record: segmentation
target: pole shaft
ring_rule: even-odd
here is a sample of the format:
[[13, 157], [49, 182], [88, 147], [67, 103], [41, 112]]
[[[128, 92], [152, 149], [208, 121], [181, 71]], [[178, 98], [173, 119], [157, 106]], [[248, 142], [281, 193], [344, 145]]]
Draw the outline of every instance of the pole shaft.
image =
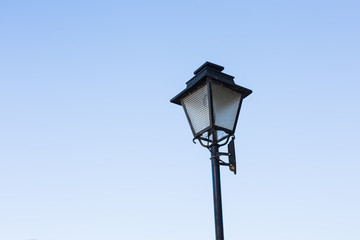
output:
[[215, 226], [216, 240], [224, 240], [223, 223], [222, 208], [221, 193], [220, 172], [220, 168], [219, 159], [217, 155], [219, 148], [217, 144], [214, 144], [211, 148], [212, 171], [213, 189], [214, 208], [215, 222]]

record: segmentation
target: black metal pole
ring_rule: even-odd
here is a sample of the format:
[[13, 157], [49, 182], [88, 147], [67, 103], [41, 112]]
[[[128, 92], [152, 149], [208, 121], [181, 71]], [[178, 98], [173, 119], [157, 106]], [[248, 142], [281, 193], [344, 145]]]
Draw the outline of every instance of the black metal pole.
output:
[[[222, 209], [221, 193], [220, 172], [220, 164], [218, 155], [219, 147], [216, 141], [214, 141], [214, 143], [212, 147], [211, 148], [212, 171], [213, 189], [214, 209], [215, 221], [215, 226], [216, 240], [224, 240], [223, 222]], [[218, 138], [217, 137], [215, 133], [214, 139]]]

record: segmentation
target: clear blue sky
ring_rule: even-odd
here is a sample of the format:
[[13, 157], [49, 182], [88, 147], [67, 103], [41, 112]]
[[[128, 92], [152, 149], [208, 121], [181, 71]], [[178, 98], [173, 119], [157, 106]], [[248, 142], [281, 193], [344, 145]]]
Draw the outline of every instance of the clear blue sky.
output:
[[237, 83], [255, 91], [244, 102], [236, 133], [238, 173], [235, 177], [228, 169], [222, 168], [223, 205], [226, 240], [269, 240], [360, 240], [360, 175], [360, 78], [360, 1], [304, 0], [282, 1], [278, 0], [228, 1], [201, 0], [167, 1], [2, 1], [0, 6], [0, 240], [96, 240], [100, 239], [155, 240], [214, 239], [212, 190], [209, 151], [192, 142], [191, 132], [181, 108], [168, 101], [183, 89], [197, 67], [207, 60], [224, 66], [224, 72], [234, 76]]

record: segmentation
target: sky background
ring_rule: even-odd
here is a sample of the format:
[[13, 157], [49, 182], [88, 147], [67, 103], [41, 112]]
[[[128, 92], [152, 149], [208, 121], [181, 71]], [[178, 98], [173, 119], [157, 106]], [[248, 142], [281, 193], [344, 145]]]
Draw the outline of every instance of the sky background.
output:
[[236, 147], [238, 174], [234, 176], [227, 168], [222, 168], [222, 184], [225, 238], [236, 240], [356, 240], [360, 239], [360, 175], [360, 78], [360, 3], [356, 0], [291, 0], [217, 1], [213, 0], [153, 1], [34, 1], [1, 0], [0, 5], [0, 240], [153, 240], [214, 239], [213, 201], [209, 151], [192, 141], [192, 135], [182, 108], [168, 101], [183, 89], [195, 70], [207, 60], [226, 67], [224, 72], [234, 76], [236, 83], [254, 91], [244, 102], [236, 131]]

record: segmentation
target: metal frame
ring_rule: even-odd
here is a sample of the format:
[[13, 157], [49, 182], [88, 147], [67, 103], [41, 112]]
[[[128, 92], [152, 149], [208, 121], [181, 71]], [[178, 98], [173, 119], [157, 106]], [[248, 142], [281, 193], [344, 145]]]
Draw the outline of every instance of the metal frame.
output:
[[[213, 130], [216, 131], [223, 131], [226, 135], [220, 139], [216, 139], [219, 144], [226, 139], [225, 144], [221, 144], [221, 146], [226, 145], [230, 137], [234, 135], [235, 129], [236, 128], [239, 115], [243, 99], [243, 94], [241, 91], [241, 97], [236, 114], [233, 127], [233, 131], [226, 128], [215, 125], [215, 120], [216, 122], [214, 110], [213, 95], [213, 91], [212, 84], [218, 84], [223, 87], [231, 90], [235, 90], [230, 86], [226, 84], [221, 83], [212, 78], [208, 77], [205, 82], [205, 83], [200, 85], [191, 91], [190, 91], [180, 100], [192, 132], [194, 136], [193, 140], [198, 139], [201, 145], [205, 147], [209, 148], [214, 141], [214, 135], [212, 134]], [[195, 92], [204, 87], [207, 86], [208, 105], [209, 115], [209, 126], [202, 130], [196, 133], [194, 128], [189, 114], [184, 104], [183, 99], [187, 96]], [[207, 133], [207, 138], [201, 137], [205, 134], [203, 133]], [[208, 142], [204, 145], [202, 141]], [[210, 139], [212, 136], [213, 140]]]

